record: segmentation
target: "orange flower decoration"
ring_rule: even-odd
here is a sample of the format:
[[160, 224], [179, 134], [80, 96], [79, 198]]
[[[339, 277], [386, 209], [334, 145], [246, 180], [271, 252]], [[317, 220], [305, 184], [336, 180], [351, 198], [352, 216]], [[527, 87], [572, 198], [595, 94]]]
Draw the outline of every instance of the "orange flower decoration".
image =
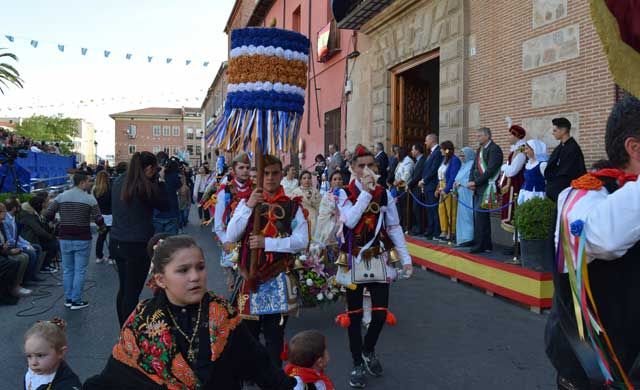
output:
[[572, 181], [570, 186], [575, 189], [586, 190], [599, 190], [603, 187], [604, 183], [599, 179], [592, 174], [588, 173], [579, 178]]

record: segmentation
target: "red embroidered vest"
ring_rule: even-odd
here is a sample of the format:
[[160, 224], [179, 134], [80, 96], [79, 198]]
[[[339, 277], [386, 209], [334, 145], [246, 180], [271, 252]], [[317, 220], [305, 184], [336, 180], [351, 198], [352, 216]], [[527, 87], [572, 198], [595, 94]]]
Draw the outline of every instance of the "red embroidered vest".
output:
[[[359, 248], [363, 247], [374, 238], [378, 222], [378, 218], [383, 217], [381, 213], [381, 208], [388, 205], [387, 192], [382, 186], [377, 185], [373, 193], [373, 197], [358, 223], [352, 230], [344, 226], [343, 228], [345, 241], [341, 246], [341, 251], [355, 255], [359, 254]], [[371, 247], [384, 246], [384, 251], [390, 251], [394, 246], [385, 229], [383, 220], [383, 224]], [[355, 180], [344, 189], [350, 201], [355, 204], [361, 192], [357, 186]]]

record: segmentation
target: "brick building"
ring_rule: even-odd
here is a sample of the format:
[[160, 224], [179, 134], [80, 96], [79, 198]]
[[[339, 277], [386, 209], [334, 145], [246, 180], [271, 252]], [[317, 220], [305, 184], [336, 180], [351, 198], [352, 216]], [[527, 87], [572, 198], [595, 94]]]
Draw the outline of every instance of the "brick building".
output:
[[553, 148], [557, 143], [551, 135], [551, 117], [566, 116], [574, 125], [573, 133], [580, 143], [589, 163], [604, 156], [603, 131], [609, 111], [616, 98], [615, 89], [600, 42], [590, 18], [588, 3], [578, 0], [519, 0], [488, 3], [468, 0], [397, 0], [377, 2], [389, 4], [382, 11], [366, 12], [356, 6], [338, 25], [359, 29], [357, 48], [362, 55], [349, 61], [353, 91], [348, 102], [347, 143], [350, 147], [359, 142], [369, 144], [375, 141], [404, 144], [422, 140], [428, 132], [438, 133], [441, 140], [450, 139], [458, 147], [475, 144], [469, 137], [470, 131], [484, 125], [493, 129], [495, 139], [503, 148], [507, 148], [507, 118], [527, 128], [529, 138], [540, 138]]
[[[220, 66], [213, 81], [208, 90], [201, 107], [202, 117], [202, 128], [206, 131], [212, 128], [217, 118], [223, 113], [225, 103], [227, 87], [227, 70], [228, 64], [225, 60]], [[212, 151], [208, 150], [205, 150], [204, 155], [204, 159], [209, 160], [211, 159]], [[204, 138], [203, 140], [203, 148], [204, 146]]]
[[202, 160], [203, 150], [201, 144], [203, 136], [202, 121], [199, 108], [173, 108], [153, 107], [149, 108], [111, 114], [110, 116], [115, 122], [115, 162], [128, 161], [135, 152], [148, 151], [155, 153], [163, 150], [170, 155], [176, 155], [187, 150], [191, 165], [198, 165]]

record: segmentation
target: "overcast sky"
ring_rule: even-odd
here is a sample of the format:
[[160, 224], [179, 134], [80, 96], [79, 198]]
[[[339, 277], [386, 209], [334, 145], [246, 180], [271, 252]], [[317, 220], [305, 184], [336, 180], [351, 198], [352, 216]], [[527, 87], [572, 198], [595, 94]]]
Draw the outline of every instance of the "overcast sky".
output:
[[[0, 98], [0, 117], [63, 113], [68, 116], [84, 118], [94, 123], [97, 129], [99, 155], [113, 154], [114, 142], [114, 123], [107, 114], [153, 106], [200, 106], [207, 88], [211, 84], [221, 62], [226, 59], [227, 39], [223, 30], [233, 4], [233, 0], [0, 0], [0, 48], [7, 48], [20, 57], [17, 66], [25, 83], [24, 89], [9, 87]], [[4, 35], [15, 36], [15, 42], [10, 42]], [[30, 40], [38, 40], [37, 48], [32, 47]], [[112, 52], [107, 59], [104, 55], [104, 49]], [[59, 51], [58, 44], [65, 45], [64, 52]], [[88, 48], [85, 56], [81, 55], [81, 48]], [[124, 59], [127, 53], [132, 54], [131, 60]], [[207, 68], [202, 66], [205, 61], [211, 62]], [[153, 56], [152, 62], [148, 64], [147, 56]], [[185, 66], [186, 60], [192, 60], [191, 65]], [[166, 63], [166, 58], [172, 58], [171, 64]]]

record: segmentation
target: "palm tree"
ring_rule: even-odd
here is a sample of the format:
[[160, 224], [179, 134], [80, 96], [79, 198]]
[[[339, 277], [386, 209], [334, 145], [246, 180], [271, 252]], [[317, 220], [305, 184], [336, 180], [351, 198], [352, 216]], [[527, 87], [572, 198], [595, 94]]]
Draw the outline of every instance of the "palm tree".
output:
[[[15, 85], [21, 88], [23, 87], [23, 81], [20, 77], [19, 72], [11, 65], [7, 63], [0, 62], [0, 85], [0, 93], [4, 94], [4, 90], [2, 89], [2, 85], [8, 88], [8, 83]], [[0, 53], [0, 61], [4, 57], [9, 57], [15, 61], [19, 60], [15, 54], [7, 52], [3, 52], [5, 53]], [[4, 48], [0, 48], [0, 50], [7, 50]]]

